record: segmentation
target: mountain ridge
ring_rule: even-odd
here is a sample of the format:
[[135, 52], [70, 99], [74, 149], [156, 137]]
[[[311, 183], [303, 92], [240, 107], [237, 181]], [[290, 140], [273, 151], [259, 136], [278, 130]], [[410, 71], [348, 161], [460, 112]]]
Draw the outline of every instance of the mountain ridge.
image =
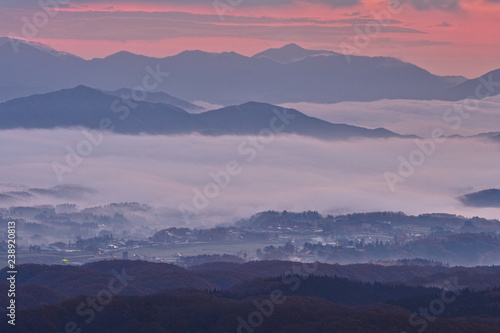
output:
[[0, 129], [27, 128], [35, 128], [84, 127], [98, 130], [102, 119], [114, 120], [113, 131], [125, 134], [182, 134], [199, 133], [205, 135], [259, 135], [263, 129], [276, 128], [275, 132], [301, 135], [329, 140], [357, 137], [375, 138], [408, 137], [383, 129], [370, 129], [343, 124], [335, 124], [311, 117], [293, 109], [285, 109], [267, 103], [251, 102], [196, 114], [191, 114], [180, 108], [162, 103], [138, 102], [135, 108], [128, 108], [126, 102], [98, 90], [81, 85], [71, 89], [66, 89], [46, 94], [41, 94], [14, 99], [0, 104]]
[[350, 56], [351, 63], [334, 51], [308, 50], [292, 43], [277, 49], [269, 49], [249, 57], [234, 52], [212, 53], [200, 51], [185, 51], [173, 56], [157, 58], [121, 51], [107, 57], [88, 60], [69, 56], [56, 57], [48, 51], [25, 42], [18, 45], [19, 52], [15, 53], [10, 43], [4, 42], [0, 48], [0, 100], [5, 100], [28, 95], [73, 87], [81, 84], [109, 91], [137, 86], [147, 74], [146, 67], [157, 68], [170, 74], [157, 90], [189, 102], [197, 100], [222, 105], [241, 104], [250, 100], [274, 104], [295, 102], [334, 103], [346, 101], [362, 101], [366, 102], [383, 99], [413, 99], [420, 100], [465, 98], [474, 94], [474, 79], [465, 81], [459, 78], [437, 76], [418, 66], [388, 57]]
[[291, 43], [279, 48], [273, 48], [265, 50], [252, 56], [252, 58], [265, 58], [270, 59], [278, 63], [290, 63], [295, 61], [302, 60], [308, 57], [321, 56], [338, 56], [343, 55], [332, 51], [320, 50], [311, 50], [305, 49], [294, 43]]
[[[144, 101], [154, 103], [161, 103], [171, 105], [178, 107], [187, 111], [199, 112], [204, 110], [203, 108], [196, 105], [175, 97], [163, 92], [148, 92], [145, 97]], [[123, 94], [130, 98], [134, 89], [122, 88], [114, 91], [104, 91], [106, 94], [121, 98]]]

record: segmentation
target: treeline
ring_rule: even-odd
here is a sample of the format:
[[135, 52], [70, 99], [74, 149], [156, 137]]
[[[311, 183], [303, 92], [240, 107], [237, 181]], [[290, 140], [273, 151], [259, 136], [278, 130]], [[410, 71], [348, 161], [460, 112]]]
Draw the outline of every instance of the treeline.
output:
[[[344, 333], [384, 333], [391, 332], [398, 333], [402, 331], [414, 332], [417, 328], [408, 321], [412, 313], [400, 307], [382, 304], [360, 307], [344, 307], [319, 298], [282, 295], [278, 303], [272, 303], [270, 294], [241, 300], [229, 299], [216, 294], [195, 290], [183, 290], [146, 296], [115, 296], [98, 311], [90, 311], [81, 316], [77, 315], [76, 309], [86, 302], [86, 297], [79, 297], [57, 305], [22, 311], [18, 313], [20, 319], [16, 324], [16, 333], [55, 333], [64, 332], [70, 322], [73, 328], [92, 333], [134, 333], [139, 332], [158, 333], [171, 332], [202, 333], [241, 332], [250, 333], [256, 332], [301, 333], [306, 332], [329, 333], [333, 332]], [[482, 318], [455, 319], [445, 318], [435, 318], [427, 327], [426, 332], [433, 333], [451, 332], [470, 333], [495, 333], [500, 332], [499, 326]], [[8, 330], [6, 321], [1, 321], [0, 328], [3, 332]]]
[[356, 281], [345, 278], [313, 275], [303, 275], [293, 274], [267, 279], [257, 279], [239, 284], [225, 291], [221, 291], [220, 294], [228, 298], [242, 299], [254, 296], [271, 294], [272, 291], [278, 289], [285, 295], [295, 295], [299, 296], [320, 298], [340, 305], [357, 306], [381, 303], [393, 300], [414, 296], [425, 297], [423, 296], [436, 297], [442, 290], [438, 288], [428, 288], [420, 286], [412, 287], [400, 284], [389, 284], [374, 282], [373, 283]]

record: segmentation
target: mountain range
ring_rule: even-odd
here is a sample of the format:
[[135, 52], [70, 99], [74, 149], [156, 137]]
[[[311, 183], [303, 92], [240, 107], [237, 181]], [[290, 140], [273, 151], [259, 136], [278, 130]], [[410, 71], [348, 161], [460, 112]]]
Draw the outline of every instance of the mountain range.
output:
[[[144, 101], [154, 103], [160, 103], [167, 104], [184, 109], [184, 110], [192, 112], [200, 112], [204, 110], [204, 108], [183, 100], [175, 97], [163, 92], [149, 92], [144, 96]], [[104, 91], [106, 94], [122, 98], [133, 98], [133, 89], [122, 88], [114, 91]]]
[[467, 136], [455, 134], [447, 137], [452, 138], [458, 138], [465, 139], [463, 138], [470, 139], [475, 139], [473, 138], [482, 139], [487, 139], [495, 141], [500, 141], [500, 132], [484, 132], [486, 133], [481, 133], [473, 135], [465, 135]]
[[130, 105], [120, 98], [86, 86], [78, 86], [71, 89], [65, 89], [55, 92], [14, 99], [0, 104], [0, 129], [24, 128], [29, 129], [44, 129], [78, 127], [85, 127], [91, 129], [103, 129], [125, 134], [180, 134], [199, 133], [205, 135], [250, 135], [269, 134], [269, 132], [295, 134], [330, 140], [356, 137], [375, 138], [406, 137], [382, 128], [370, 129], [343, 124], [335, 124], [311, 117], [293, 109], [286, 109], [266, 103], [249, 102], [241, 105], [225, 107], [217, 110], [194, 114], [172, 105], [160, 103], [128, 101]]
[[[43, 45], [2, 37], [0, 41], [0, 100], [4, 100], [83, 85], [89, 86], [108, 91], [114, 91], [124, 87], [133, 88], [142, 83], [148, 68], [169, 74], [155, 91], [162, 91], [187, 101], [201, 101], [222, 105], [232, 105], [252, 101], [272, 103], [302, 102], [331, 103], [346, 101], [370, 101], [384, 99], [424, 99], [459, 100], [475, 95], [475, 88], [492, 75], [496, 78], [500, 72], [494, 71], [481, 78], [470, 80], [459, 77], [444, 77], [435, 75], [415, 65], [390, 57], [349, 56], [349, 61], [344, 55], [330, 51], [306, 50], [293, 43], [278, 49], [271, 49], [249, 57], [232, 52], [212, 53], [197, 51], [185, 51], [179, 54], [163, 58], [154, 58], [123, 51], [104, 58], [86, 60], [76, 56], [54, 50]], [[497, 95], [500, 91], [495, 87], [492, 91], [488, 90], [490, 95]]]

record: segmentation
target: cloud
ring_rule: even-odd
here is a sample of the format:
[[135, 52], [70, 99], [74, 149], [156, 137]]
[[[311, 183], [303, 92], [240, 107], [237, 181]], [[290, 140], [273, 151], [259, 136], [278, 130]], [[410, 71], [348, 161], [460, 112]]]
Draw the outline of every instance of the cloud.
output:
[[[313, 3], [324, 4], [334, 8], [345, 7], [351, 7], [360, 4], [360, 0], [243, 0], [239, 1], [235, 1], [235, 7], [276, 7], [294, 4], [298, 2], [309, 3]], [[168, 4], [205, 5], [208, 3], [212, 4], [212, 1], [208, 2], [205, 0], [149, 0], [145, 2], [154, 3]], [[92, 0], [75, 0], [74, 3], [95, 3], [104, 2], [106, 1]], [[121, 2], [135, 2], [137, 1], [131, 0], [121, 0]]]
[[328, 5], [335, 8], [340, 7], [351, 7], [362, 4], [359, 0], [310, 0], [308, 1], [303, 1], [305, 2], [320, 3]]
[[[5, 0], [0, 0], [0, 7], [5, 8], [19, 8], [29, 10], [40, 10], [45, 3], [48, 8], [52, 8], [56, 6], [50, 1], [27, 0], [19, 0], [15, 1]], [[56, 2], [58, 8], [70, 8], [72, 4], [68, 3], [64, 4], [62, 3]]]
[[410, 40], [398, 38], [386, 37], [379, 37], [374, 40], [374, 44], [381, 49], [386, 49], [393, 48], [395, 49], [403, 47], [412, 47], [433, 46], [440, 46], [453, 45], [453, 43], [448, 41], [440, 41], [424, 39], [414, 40]]
[[410, 4], [414, 8], [421, 11], [432, 10], [438, 10], [450, 12], [451, 11], [456, 11], [461, 9], [460, 0], [404, 0], [401, 2]]
[[436, 26], [441, 27], [450, 27], [451, 25], [451, 24], [445, 21], [444, 21], [440, 23]]
[[[36, 38], [65, 39], [72, 39], [76, 37], [81, 40], [112, 40], [117, 41], [146, 40], [151, 41], [171, 38], [192, 37], [226, 37], [253, 38], [265, 40], [303, 42], [321, 42], [334, 36], [349, 36], [354, 34], [352, 24], [366, 24], [366, 20], [356, 18], [340, 20], [289, 19], [256, 18], [228, 16], [225, 24], [221, 25], [217, 15], [200, 15], [187, 13], [171, 12], [63, 12], [53, 18], [50, 25], [40, 31]], [[418, 33], [421, 31], [395, 25], [383, 26], [382, 33]], [[11, 28], [20, 22], [12, 21], [0, 21], [0, 34], [7, 34], [11, 32]]]
[[448, 45], [452, 45], [453, 43], [446, 41], [442, 41], [424, 40], [418, 40], [414, 41], [410, 41], [402, 42], [405, 46], [411, 46], [409, 47], [415, 46], [413, 47], [426, 46], [437, 46]]
[[[254, 161], [248, 163], [245, 155], [238, 154], [238, 146], [249, 138], [233, 136], [220, 137], [186, 136], [129, 136], [108, 134], [100, 145], [72, 173], [65, 176], [65, 183], [78, 184], [94, 189], [95, 193], [80, 200], [44, 197], [36, 203], [76, 203], [81, 208], [117, 202], [141, 202], [173, 212], [178, 210], [179, 204], [192, 205], [195, 190], [204, 191], [204, 186], [214, 181], [210, 173], [221, 172], [231, 160], [239, 161], [242, 172], [231, 178], [228, 186], [222, 189], [200, 213], [207, 223], [228, 222], [268, 209], [299, 211], [312, 209], [325, 213], [334, 213], [391, 210], [415, 214], [427, 212], [441, 212], [498, 217], [499, 210], [480, 209], [463, 207], [456, 197], [470, 191], [499, 186], [500, 144], [484, 140], [450, 140], [442, 145], [403, 184], [399, 184], [395, 193], [391, 192], [383, 176], [384, 172], [397, 170], [400, 156], [407, 156], [418, 147], [413, 140], [392, 139], [388, 140], [354, 140], [342, 142], [330, 142], [295, 136], [279, 136], [258, 153]], [[38, 188], [49, 188], [59, 184], [50, 164], [55, 161], [64, 162], [67, 145], [74, 146], [84, 138], [80, 130], [12, 130], [0, 132], [2, 138], [0, 174], [10, 182]], [[177, 220], [165, 219], [164, 224], [179, 224]]]
[[[234, 1], [233, 7], [277, 7], [296, 4], [297, 3], [310, 3], [323, 4], [335, 8], [351, 7], [361, 4], [360, 0], [243, 0], [239, 1]], [[142, 2], [147, 4], [170, 5], [204, 5], [212, 7], [214, 3], [213, 1], [201, 0], [149, 0]], [[0, 0], [0, 6], [3, 6], [13, 8], [31, 8], [40, 7], [38, 0], [18, 0], [16, 1]], [[72, 0], [69, 5], [59, 5], [62, 9], [72, 5], [99, 4], [109, 4], [109, 1], [101, 0]], [[134, 4], [139, 3], [135, 0], [120, 0], [113, 3], [115, 8], [121, 4]], [[227, 2], [222, 1], [223, 4], [227, 4]]]
[[494, 96], [479, 101], [478, 108], [470, 117], [463, 121], [460, 129], [454, 129], [442, 119], [445, 114], [457, 106], [461, 106], [462, 102], [403, 100], [383, 100], [371, 102], [347, 102], [332, 104], [294, 103], [283, 104], [282, 106], [296, 109], [308, 115], [336, 123], [345, 123], [372, 128], [383, 127], [395, 132], [405, 134], [414, 134], [424, 137], [429, 137], [433, 129], [438, 127], [444, 129], [447, 135], [459, 134], [464, 135], [474, 135], [482, 133], [499, 131], [498, 124], [500, 120], [500, 96]]

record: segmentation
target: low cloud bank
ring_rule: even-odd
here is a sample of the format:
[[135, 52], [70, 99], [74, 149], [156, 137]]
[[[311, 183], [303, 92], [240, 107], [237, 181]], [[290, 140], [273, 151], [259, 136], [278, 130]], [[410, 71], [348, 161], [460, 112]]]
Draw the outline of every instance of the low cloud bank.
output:
[[[430, 137], [434, 128], [442, 128], [447, 135], [474, 135], [486, 132], [500, 132], [500, 96], [496, 96], [477, 101], [460, 101], [456, 102], [436, 101], [402, 100], [384, 100], [372, 102], [347, 102], [332, 104], [294, 103], [282, 104], [283, 107], [293, 108], [311, 116], [335, 123], [344, 123], [372, 128], [383, 127], [401, 134], [414, 134], [424, 137]], [[456, 117], [462, 118], [457, 128]]]
[[[177, 212], [179, 207], [192, 207], [190, 223], [208, 225], [248, 216], [263, 210], [317, 210], [323, 214], [371, 211], [401, 211], [411, 214], [442, 212], [500, 219], [500, 209], [464, 207], [456, 197], [472, 191], [500, 186], [500, 143], [484, 139], [450, 139], [436, 145], [435, 149], [411, 175], [395, 186], [392, 192], [383, 174], [389, 172], [398, 173], [402, 158], [407, 160], [418, 147], [414, 140], [402, 139], [357, 140], [330, 142], [290, 135], [276, 137], [254, 147], [252, 138], [235, 136], [207, 137], [196, 135], [174, 136], [134, 136], [106, 134], [102, 143], [84, 157], [79, 165], [64, 175], [61, 184], [53, 171], [54, 162], [65, 165], [69, 147], [76, 147], [85, 137], [79, 129], [60, 129], [56, 130], [15, 130], [1, 131], [0, 192], [21, 191], [31, 188], [47, 188], [67, 184], [84, 186], [95, 191], [86, 191], [79, 197], [61, 197], [45, 195], [43, 190], [35, 197], [20, 198], [18, 202], [0, 201], [2, 207], [17, 205], [77, 203], [81, 208], [118, 202], [139, 202]], [[228, 163], [237, 171], [227, 177]], [[172, 214], [178, 225], [181, 214]]]

